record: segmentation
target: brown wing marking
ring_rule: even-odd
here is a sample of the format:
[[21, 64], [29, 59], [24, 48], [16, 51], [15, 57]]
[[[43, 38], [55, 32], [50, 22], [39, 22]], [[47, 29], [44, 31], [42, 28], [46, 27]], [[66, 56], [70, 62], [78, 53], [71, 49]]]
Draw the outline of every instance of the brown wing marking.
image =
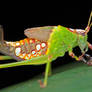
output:
[[42, 41], [46, 41], [45, 42], [49, 39], [50, 34], [52, 31], [52, 29], [56, 26], [47, 26], [43, 27], [39, 27], [33, 28], [29, 28], [24, 31], [24, 33], [28, 38], [35, 39]]

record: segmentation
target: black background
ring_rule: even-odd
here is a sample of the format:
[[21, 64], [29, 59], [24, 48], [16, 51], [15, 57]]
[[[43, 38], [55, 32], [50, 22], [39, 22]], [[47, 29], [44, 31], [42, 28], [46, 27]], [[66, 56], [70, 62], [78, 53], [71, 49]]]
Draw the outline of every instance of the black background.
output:
[[[77, 4], [76, 6], [75, 4], [69, 5], [67, 7], [66, 3], [62, 3], [59, 5], [56, 4], [56, 5], [52, 3], [53, 4], [48, 5], [49, 3], [48, 1], [46, 5], [44, 1], [42, 5], [36, 3], [24, 4], [17, 2], [18, 3], [12, 2], [14, 4], [8, 4], [7, 2], [7, 6], [5, 5], [2, 6], [0, 12], [0, 24], [3, 25], [4, 31], [4, 39], [10, 41], [14, 41], [23, 39], [27, 36], [24, 36], [24, 31], [26, 28], [37, 27], [43, 26], [56, 25], [60, 25], [65, 26], [70, 28], [74, 28], [85, 29], [86, 25], [87, 25], [89, 16], [92, 9], [92, 7], [88, 7], [88, 2], [83, 8], [83, 4], [81, 4], [81, 7], [77, 7], [80, 5]], [[39, 74], [42, 74], [43, 71], [44, 73], [45, 65], [41, 65], [39, 66], [22, 66], [10, 68], [2, 69], [0, 69], [0, 88], [2, 88], [19, 83], [23, 81], [25, 81], [33, 78]], [[69, 57], [67, 53], [66, 54], [64, 57], [60, 57], [54, 62], [53, 62], [52, 66], [53, 68], [62, 67], [62, 65], [70, 63], [70, 62], [67, 61], [73, 61], [71, 62], [75, 61]], [[91, 38], [92, 32], [92, 28], [89, 33], [88, 32], [89, 37], [88, 39], [91, 44], [92, 42]], [[89, 51], [90, 55], [92, 53], [91, 51]], [[10, 61], [6, 61], [4, 62], [11, 62], [11, 60]], [[1, 61], [0, 62], [1, 63], [5, 61], [2, 61]], [[65, 5], [62, 7], [60, 6]], [[75, 5], [76, 7], [74, 7]], [[13, 59], [12, 61], [14, 61]], [[51, 8], [48, 8], [49, 7]]]

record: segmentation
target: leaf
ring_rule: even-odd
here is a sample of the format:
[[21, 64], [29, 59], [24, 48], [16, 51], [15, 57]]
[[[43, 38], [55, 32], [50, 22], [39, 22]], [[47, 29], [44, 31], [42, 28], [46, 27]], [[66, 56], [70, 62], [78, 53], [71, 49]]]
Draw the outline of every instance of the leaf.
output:
[[35, 78], [28, 81], [24, 82], [11, 86], [10, 86], [6, 88], [2, 88], [4, 89], [0, 90], [0, 92], [59, 92], [57, 91], [62, 92], [91, 92], [92, 90], [92, 67], [88, 67], [88, 66], [79, 62], [75, 62], [68, 64], [61, 67], [59, 67], [53, 70], [53, 72], [52, 77], [51, 75], [48, 79], [48, 84], [46, 88], [41, 89], [37, 81], [37, 80], [42, 79], [43, 81], [42, 75], [38, 76], [35, 77]]

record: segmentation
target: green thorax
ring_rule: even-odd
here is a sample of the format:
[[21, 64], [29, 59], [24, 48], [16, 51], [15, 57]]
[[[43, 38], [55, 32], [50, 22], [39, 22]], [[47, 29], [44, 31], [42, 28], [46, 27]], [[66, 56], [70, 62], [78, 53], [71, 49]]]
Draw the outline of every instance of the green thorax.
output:
[[78, 35], [78, 45], [80, 48], [82, 53], [87, 52], [88, 48], [87, 35], [84, 36]]
[[[80, 46], [78, 45], [82, 42], [80, 42], [82, 37], [83, 39], [82, 38], [83, 42], [82, 40], [83, 43], [85, 38], [85, 42], [87, 39], [86, 35], [85, 37], [81, 36], [77, 36], [79, 35], [72, 32], [70, 32], [66, 27], [60, 26], [58, 26], [54, 28], [52, 34], [51, 34], [49, 39], [48, 42], [48, 50], [47, 54], [49, 55], [53, 55], [53, 57], [54, 59], [60, 56], [64, 56], [65, 52], [70, 51], [72, 51], [73, 48], [77, 46]], [[80, 39], [79, 41], [77, 40]]]

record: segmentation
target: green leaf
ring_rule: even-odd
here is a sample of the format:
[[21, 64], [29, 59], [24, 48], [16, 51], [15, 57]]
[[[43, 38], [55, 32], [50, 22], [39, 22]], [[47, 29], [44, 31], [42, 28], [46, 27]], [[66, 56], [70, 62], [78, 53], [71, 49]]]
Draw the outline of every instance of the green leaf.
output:
[[34, 78], [28, 81], [24, 82], [11, 86], [10, 86], [6, 88], [1, 89], [0, 92], [92, 92], [92, 67], [90, 67], [86, 65], [79, 62], [74, 62], [66, 65], [64, 65], [53, 70], [52, 77], [51, 75], [48, 79], [48, 84], [46, 88], [40, 88], [39, 83], [37, 82], [40, 78], [41, 79], [43, 80], [42, 75], [37, 76]]

